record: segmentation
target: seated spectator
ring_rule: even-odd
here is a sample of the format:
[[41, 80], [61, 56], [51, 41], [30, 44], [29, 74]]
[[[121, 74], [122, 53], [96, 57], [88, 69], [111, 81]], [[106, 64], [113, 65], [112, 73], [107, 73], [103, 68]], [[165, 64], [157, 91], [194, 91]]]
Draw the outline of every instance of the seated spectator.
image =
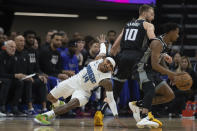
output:
[[109, 54], [112, 46], [116, 39], [116, 32], [113, 30], [109, 30], [107, 33], [107, 40], [106, 44], [107, 50], [107, 54]]
[[39, 59], [40, 69], [46, 74], [52, 76], [54, 76], [62, 80], [64, 80], [68, 78], [70, 76], [75, 75], [70, 72], [68, 72], [64, 70], [63, 69], [61, 56], [57, 49], [61, 47], [62, 43], [62, 35], [58, 33], [54, 33], [51, 37], [51, 41], [50, 46], [47, 46], [40, 49], [39, 54]]
[[85, 39], [85, 49], [88, 51], [89, 50], [91, 45], [89, 44], [93, 43], [91, 42], [95, 40], [93, 36], [87, 35], [89, 36], [85, 36], [84, 41]]
[[[26, 76], [25, 74], [19, 73], [15, 73], [15, 67], [16, 69], [15, 61], [16, 61], [15, 57], [16, 45], [14, 41], [10, 40], [5, 43], [6, 51], [2, 51], [0, 54], [0, 78], [2, 82], [2, 84], [0, 90], [0, 111], [9, 115], [11, 115], [7, 112], [6, 108], [6, 104], [10, 99], [11, 108], [11, 112], [16, 116], [26, 116], [18, 110], [18, 106], [19, 100], [20, 99], [22, 95], [23, 87], [21, 79], [25, 78]], [[7, 94], [10, 93], [9, 95]]]
[[[21, 35], [20, 35], [15, 38], [16, 47], [15, 58], [15, 73], [22, 73], [26, 75], [29, 75], [28, 69], [29, 63], [29, 58], [25, 50], [24, 51], [25, 40], [23, 36]], [[27, 79], [26, 79], [22, 81], [21, 82], [23, 89], [23, 101], [26, 103], [24, 104], [28, 103], [28, 110], [34, 111], [32, 103], [32, 85], [33, 79], [31, 78]]]
[[87, 59], [85, 59], [85, 64], [83, 65], [87, 66], [91, 61], [93, 61], [99, 52], [100, 50], [100, 45], [98, 41], [95, 40], [90, 43], [90, 48], [87, 54]]
[[180, 64], [181, 58], [181, 54], [178, 52], [176, 52], [173, 57], [173, 62], [170, 66], [169, 69], [173, 71], [176, 71], [177, 67], [178, 69]]
[[59, 48], [58, 50], [60, 53], [62, 61], [63, 69], [68, 72], [72, 72], [72, 74], [77, 74], [79, 72], [78, 65], [78, 61], [76, 56], [77, 44], [75, 40], [71, 40], [68, 44], [68, 48]]
[[185, 107], [186, 103], [188, 100], [189, 99], [193, 99], [196, 88], [195, 85], [196, 87], [196, 77], [195, 73], [192, 68], [189, 58], [185, 56], [182, 56], [181, 59], [179, 66], [176, 71], [177, 72], [188, 72], [191, 76], [193, 80], [193, 84], [190, 90], [186, 91], [182, 91], [177, 88], [175, 87], [177, 86], [173, 86], [172, 88], [174, 92], [175, 96], [175, 98], [169, 105], [169, 110], [171, 114], [169, 114], [173, 116], [171, 117], [179, 117], [179, 113], [180, 115], [182, 111]]
[[[36, 39], [36, 33], [33, 31], [26, 31], [25, 33], [24, 31], [25, 41], [25, 50], [27, 54], [29, 62], [28, 70], [28, 74], [32, 74], [36, 73], [37, 74], [36, 77], [33, 77], [32, 86], [32, 97], [34, 98], [33, 100], [37, 101], [41, 103], [42, 103], [42, 112], [43, 112], [47, 111], [46, 104], [46, 95], [47, 93], [46, 88], [47, 78], [46, 76], [40, 69], [38, 61], [38, 50], [36, 49], [34, 49], [34, 43]], [[33, 107], [29, 107], [28, 114], [30, 115], [32, 115], [36, 114], [36, 113]], [[33, 37], [30, 37], [31, 36]], [[31, 40], [32, 39], [34, 40]]]
[[79, 70], [80, 70], [84, 67], [83, 62], [84, 64], [84, 60], [86, 56], [84, 56], [88, 54], [87, 53], [85, 49], [84, 50], [85, 42], [82, 38], [76, 40], [77, 45], [77, 49], [76, 54], [78, 60]]

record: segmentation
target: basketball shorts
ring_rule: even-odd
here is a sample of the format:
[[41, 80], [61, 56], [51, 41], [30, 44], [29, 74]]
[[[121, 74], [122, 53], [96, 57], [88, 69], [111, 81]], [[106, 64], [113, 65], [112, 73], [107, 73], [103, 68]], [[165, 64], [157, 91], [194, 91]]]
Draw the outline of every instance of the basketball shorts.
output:
[[76, 98], [79, 100], [80, 104], [80, 106], [84, 106], [89, 100], [91, 93], [87, 91], [86, 91], [78, 85], [78, 86], [77, 88], [75, 83], [75, 86], [71, 86], [69, 82], [70, 82], [68, 78], [67, 80], [65, 80], [59, 83], [56, 87], [52, 89], [50, 93], [57, 99], [61, 97], [66, 98], [70, 96], [71, 96], [71, 99]]
[[155, 87], [155, 88], [159, 88], [163, 86], [163, 85], [167, 83], [165, 80], [161, 79], [160, 73], [156, 72], [151, 69], [148, 70], [148, 69], [144, 70], [140, 70], [142, 71], [136, 70], [134, 74], [133, 73], [133, 78], [138, 81], [138, 82], [140, 86], [141, 89], [142, 87], [142, 85], [143, 83], [151, 81]]
[[133, 70], [133, 69], [136, 65], [136, 63], [138, 63], [142, 55], [142, 53], [138, 51], [132, 51], [126, 50], [118, 54], [115, 58], [116, 63], [117, 65], [114, 73], [114, 77], [117, 77], [119, 79], [127, 79], [131, 78]]

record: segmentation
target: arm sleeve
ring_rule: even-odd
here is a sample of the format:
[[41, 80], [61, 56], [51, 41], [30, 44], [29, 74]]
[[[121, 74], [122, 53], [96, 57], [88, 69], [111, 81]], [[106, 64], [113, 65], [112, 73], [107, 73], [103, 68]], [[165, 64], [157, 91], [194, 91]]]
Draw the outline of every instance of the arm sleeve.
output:
[[118, 115], [118, 113], [116, 103], [113, 96], [113, 92], [111, 91], [107, 91], [106, 94], [109, 106], [114, 116]]
[[106, 54], [106, 48], [105, 43], [101, 43], [100, 46], [100, 50], [99, 55], [102, 54]]

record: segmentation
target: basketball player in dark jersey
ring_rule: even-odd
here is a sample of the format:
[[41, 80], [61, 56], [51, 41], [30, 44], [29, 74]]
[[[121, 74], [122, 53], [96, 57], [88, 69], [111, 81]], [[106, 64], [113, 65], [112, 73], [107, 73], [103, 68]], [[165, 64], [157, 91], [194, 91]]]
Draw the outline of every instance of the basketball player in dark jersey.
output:
[[[147, 21], [152, 21], [154, 17], [154, 11], [152, 7], [146, 5], [142, 5], [144, 6], [141, 6], [139, 11], [140, 17], [136, 20], [132, 20], [131, 22], [127, 23], [121, 34], [119, 36], [113, 46], [111, 52], [112, 55], [116, 55], [119, 49], [119, 44], [121, 49], [116, 58], [118, 66], [118, 70], [115, 78], [114, 85], [114, 96], [116, 100], [119, 95], [120, 95], [121, 89], [124, 83], [124, 80], [122, 83], [120, 79], [126, 79], [131, 78], [134, 67], [136, 67], [138, 63], [144, 54], [148, 46], [147, 42], [152, 39], [155, 38], [154, 30], [154, 26], [150, 23]], [[158, 84], [159, 82], [158, 87], [164, 86], [162, 88], [158, 88], [155, 92], [162, 92], [164, 94], [163, 97], [159, 97], [162, 99], [153, 99], [153, 104], [158, 104], [165, 103], [171, 101], [174, 97], [174, 95], [171, 89], [167, 85], [161, 81], [163, 80], [158, 80], [157, 82]], [[99, 117], [97, 120], [97, 116], [99, 116], [99, 115], [98, 111], [95, 116], [95, 125], [101, 125], [103, 124], [101, 120], [99, 122]], [[102, 113], [103, 113], [107, 104], [108, 103], [104, 103], [103, 107], [101, 109]], [[153, 121], [154, 119], [161, 127], [162, 123], [157, 120], [153, 117]], [[100, 117], [102, 119], [101, 114]]]
[[[138, 116], [137, 124], [136, 124], [138, 128], [144, 128], [145, 126], [152, 127], [159, 127], [159, 122], [157, 126], [155, 123], [150, 123], [149, 119], [151, 119], [151, 118], [148, 114], [148, 113], [151, 109], [151, 105], [157, 103], [158, 103], [157, 100], [161, 101], [159, 96], [154, 96], [156, 95], [155, 91], [155, 87], [158, 85], [156, 78], [158, 78], [160, 74], [164, 75], [168, 75], [168, 78], [172, 80], [178, 75], [182, 75], [180, 73], [176, 73], [169, 70], [164, 67], [160, 64], [160, 58], [163, 52], [167, 52], [166, 51], [167, 46], [172, 44], [172, 43], [176, 41], [179, 36], [179, 28], [177, 24], [173, 23], [168, 23], [164, 25], [165, 29], [164, 35], [158, 37], [153, 39], [144, 54], [140, 61], [138, 63], [135, 70], [134, 74], [134, 78], [138, 80], [145, 94], [143, 99], [142, 102], [137, 102], [136, 104], [132, 103], [128, 103], [130, 107], [133, 112], [134, 118]], [[141, 112], [140, 110], [140, 105], [142, 108]], [[162, 89], [160, 88], [160, 89], [162, 93]], [[154, 99], [153, 97], [158, 98]], [[166, 85], [166, 86], [170, 87], [167, 85]]]
[[[139, 10], [139, 17], [137, 20], [133, 20], [127, 23], [119, 36], [112, 47], [111, 51], [111, 55], [116, 57], [115, 59], [117, 64], [118, 70], [115, 71], [116, 75], [115, 74], [115, 78], [118, 78], [118, 82], [116, 79], [114, 82], [114, 86], [113, 90], [115, 99], [117, 99], [120, 94], [122, 88], [125, 81], [121, 82], [120, 79], [127, 79], [131, 78], [132, 70], [133, 68], [141, 58], [143, 56], [144, 52], [148, 46], [147, 45], [148, 40], [151, 39], [155, 38], [154, 27], [154, 25], [150, 23], [154, 18], [154, 9], [150, 6], [146, 5], [142, 5]], [[97, 114], [96, 112], [95, 119], [95, 125], [103, 125], [102, 121], [99, 121], [99, 117], [97, 120]], [[101, 110], [105, 110], [107, 103], [103, 103], [105, 104]], [[117, 53], [120, 48], [120, 51], [117, 55]]]

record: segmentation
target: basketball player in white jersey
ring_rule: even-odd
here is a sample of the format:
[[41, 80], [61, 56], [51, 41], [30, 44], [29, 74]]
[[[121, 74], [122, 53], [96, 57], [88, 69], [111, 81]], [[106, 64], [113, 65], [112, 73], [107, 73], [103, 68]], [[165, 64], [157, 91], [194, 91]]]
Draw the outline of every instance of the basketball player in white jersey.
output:
[[[104, 42], [105, 38], [102, 36], [100, 40], [98, 37], [98, 41], [99, 39], [101, 44], [100, 47], [100, 52], [98, 56], [95, 61], [91, 62], [88, 66], [83, 69], [77, 74], [69, 79], [65, 80], [60, 83], [53, 89], [51, 91], [48, 95], [48, 100], [53, 103], [53, 106], [57, 107], [53, 110], [46, 112], [47, 113], [37, 115], [34, 119], [35, 122], [44, 125], [49, 125], [52, 123], [48, 120], [50, 120], [56, 116], [56, 115], [60, 115], [65, 113], [74, 108], [84, 106], [88, 101], [91, 95], [91, 89], [92, 91], [95, 87], [100, 86], [104, 87], [106, 91], [107, 100], [111, 110], [115, 118], [117, 118], [118, 114], [116, 104], [113, 95], [112, 88], [112, 84], [110, 79], [115, 66], [115, 61], [110, 57], [102, 58], [104, 57], [101, 57], [106, 55], [106, 48]], [[70, 96], [72, 96], [70, 101], [66, 104], [61, 105], [60, 100], [59, 102], [58, 98], [62, 97], [66, 98]]]

